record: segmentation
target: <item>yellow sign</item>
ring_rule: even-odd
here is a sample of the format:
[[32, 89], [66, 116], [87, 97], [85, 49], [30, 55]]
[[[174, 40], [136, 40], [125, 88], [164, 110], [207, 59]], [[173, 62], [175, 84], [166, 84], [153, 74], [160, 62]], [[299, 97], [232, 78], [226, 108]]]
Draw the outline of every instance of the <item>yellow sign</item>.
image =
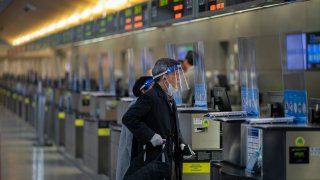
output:
[[58, 119], [65, 119], [66, 117], [65, 112], [59, 112], [58, 115]]
[[90, 100], [90, 96], [88, 95], [89, 96], [85, 96], [84, 99], [86, 100]]
[[205, 118], [202, 120], [202, 124], [204, 127], [208, 127], [210, 123], [209, 124], [209, 119]]
[[208, 163], [199, 163], [196, 162], [192, 163], [183, 163], [183, 173], [210, 173], [210, 165], [209, 161]]
[[296, 138], [295, 142], [296, 146], [300, 147], [305, 145], [305, 139], [302, 137], [300, 136]]
[[16, 96], [18, 95], [14, 94], [12, 95], [13, 99], [16, 99], [18, 97]]
[[78, 127], [83, 127], [84, 125], [84, 120], [82, 119], [76, 119], [75, 122], [75, 126]]
[[98, 131], [98, 136], [110, 136], [110, 128], [99, 128]]
[[45, 106], [45, 112], [48, 112], [48, 106]]
[[111, 106], [112, 108], [116, 108], [117, 106], [117, 100], [112, 100]]
[[30, 102], [29, 98], [25, 98], [25, 104], [29, 104]]

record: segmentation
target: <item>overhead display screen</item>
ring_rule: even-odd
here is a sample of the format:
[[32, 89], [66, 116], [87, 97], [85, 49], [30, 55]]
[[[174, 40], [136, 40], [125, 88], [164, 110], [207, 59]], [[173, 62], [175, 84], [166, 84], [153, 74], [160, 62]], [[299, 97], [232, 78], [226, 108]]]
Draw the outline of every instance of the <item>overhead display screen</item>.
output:
[[82, 40], [83, 38], [83, 34], [84, 30], [83, 27], [85, 26], [81, 25], [78, 25], [80, 26], [76, 26], [74, 29], [76, 30], [74, 30], [75, 36], [75, 40], [78, 41]]
[[140, 4], [136, 6], [126, 9], [120, 12], [119, 17], [119, 29], [122, 31], [128, 31], [136, 29], [140, 29], [146, 26], [148, 18], [147, 4], [145, 2], [144, 4]]
[[100, 34], [111, 33], [116, 32], [117, 29], [117, 25], [116, 14], [109, 14], [104, 17], [97, 20], [96, 19], [95, 26], [95, 33]]
[[84, 35], [84, 38], [87, 38], [85, 39], [93, 37], [94, 33], [94, 22], [92, 21], [90, 22], [88, 22], [84, 24], [84, 33], [83, 31]]
[[152, 20], [151, 18], [152, 23], [156, 23], [163, 22], [171, 20], [178, 20], [184, 17], [192, 15], [193, 11], [193, 4], [194, 0], [154, 0], [153, 2], [152, 0], [151, 16]]
[[62, 42], [65, 43], [72, 42], [73, 40], [74, 35], [73, 30], [75, 30], [71, 28], [62, 32]]
[[257, 2], [261, 2], [261, 0], [198, 0], [198, 12], [202, 12], [215, 11], [221, 10], [227, 7], [239, 5], [241, 4], [242, 5], [246, 3], [257, 1]]
[[296, 33], [294, 34], [287, 34], [286, 37], [286, 58], [287, 70], [305, 70], [306, 68], [306, 34], [304, 33]]
[[317, 32], [313, 33], [307, 33], [307, 65], [309, 70], [320, 70], [320, 32]]
[[50, 41], [51, 46], [55, 46], [60, 44], [61, 42], [61, 33], [57, 33], [59, 34], [55, 34], [51, 36]]

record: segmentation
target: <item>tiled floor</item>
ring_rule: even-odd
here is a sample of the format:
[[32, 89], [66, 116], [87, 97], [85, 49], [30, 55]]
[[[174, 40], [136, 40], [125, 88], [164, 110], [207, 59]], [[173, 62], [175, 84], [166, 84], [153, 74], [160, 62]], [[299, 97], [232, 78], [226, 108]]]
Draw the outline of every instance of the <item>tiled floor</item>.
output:
[[86, 180], [97, 179], [77, 168], [73, 162], [57, 152], [56, 147], [37, 147], [33, 146], [35, 138], [35, 133], [33, 128], [1, 106], [0, 107], [0, 144], [1, 180]]

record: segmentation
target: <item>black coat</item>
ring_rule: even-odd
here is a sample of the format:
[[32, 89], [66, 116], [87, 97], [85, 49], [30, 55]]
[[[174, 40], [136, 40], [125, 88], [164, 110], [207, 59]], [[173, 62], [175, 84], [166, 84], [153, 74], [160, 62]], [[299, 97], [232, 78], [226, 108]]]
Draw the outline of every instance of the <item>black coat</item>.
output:
[[[173, 101], [172, 108], [168, 100], [168, 96], [161, 88], [156, 82], [152, 89], [142, 95], [137, 99], [136, 103], [132, 105], [124, 115], [122, 120], [123, 124], [127, 126], [129, 130], [133, 133], [134, 138], [132, 148], [132, 159], [138, 155], [142, 151], [142, 147], [145, 143], [147, 146], [147, 161], [152, 160], [159, 154], [161, 150], [161, 146], [153, 147], [150, 141], [156, 132], [158, 134], [164, 139], [166, 139], [167, 154], [170, 161], [173, 160], [175, 161], [176, 171], [176, 175], [178, 175], [178, 179], [181, 179], [181, 171], [182, 157], [180, 148], [180, 144], [183, 143], [182, 137], [180, 131], [177, 113], [177, 109], [174, 100]], [[174, 145], [174, 154], [173, 151], [173, 143]]]

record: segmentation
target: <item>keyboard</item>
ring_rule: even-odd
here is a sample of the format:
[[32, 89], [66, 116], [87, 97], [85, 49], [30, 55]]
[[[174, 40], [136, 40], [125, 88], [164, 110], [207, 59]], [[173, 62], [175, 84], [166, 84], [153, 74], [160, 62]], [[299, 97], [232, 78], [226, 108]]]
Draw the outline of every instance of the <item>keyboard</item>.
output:
[[251, 124], [278, 124], [293, 123], [294, 119], [293, 117], [281, 117], [277, 118], [250, 118], [246, 120]]
[[245, 111], [231, 111], [229, 112], [212, 112], [205, 115], [205, 117], [208, 117], [212, 119], [221, 118], [236, 118], [247, 117], [247, 112]]

